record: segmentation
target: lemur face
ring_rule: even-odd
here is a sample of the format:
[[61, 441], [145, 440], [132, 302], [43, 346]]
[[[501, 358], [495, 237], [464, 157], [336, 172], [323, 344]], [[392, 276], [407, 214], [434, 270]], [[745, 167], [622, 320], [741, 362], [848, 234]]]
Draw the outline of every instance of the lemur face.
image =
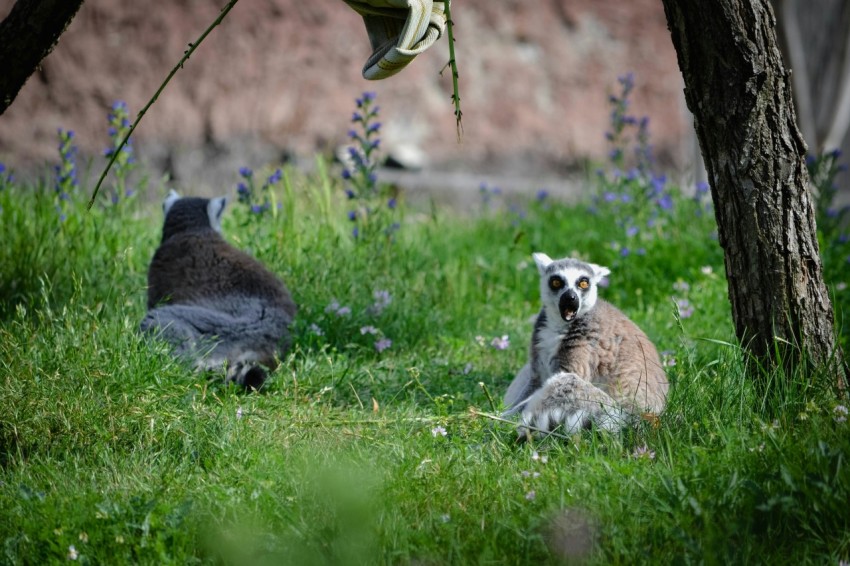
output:
[[560, 317], [564, 322], [569, 322], [591, 310], [597, 301], [597, 284], [611, 271], [607, 268], [570, 258], [552, 260], [548, 255], [536, 252], [533, 256], [541, 277], [541, 297], [544, 307], [550, 317]]

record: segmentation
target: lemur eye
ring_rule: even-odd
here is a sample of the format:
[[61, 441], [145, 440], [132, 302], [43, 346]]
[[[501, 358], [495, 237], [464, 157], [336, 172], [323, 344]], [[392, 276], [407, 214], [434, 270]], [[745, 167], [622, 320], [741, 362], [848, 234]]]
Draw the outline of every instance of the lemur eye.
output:
[[583, 277], [579, 279], [578, 283], [578, 287], [583, 290], [588, 289], [590, 285], [589, 279], [587, 277]]
[[549, 285], [550, 289], [554, 290], [558, 290], [562, 288], [565, 283], [562, 277], [554, 276], [549, 279]]

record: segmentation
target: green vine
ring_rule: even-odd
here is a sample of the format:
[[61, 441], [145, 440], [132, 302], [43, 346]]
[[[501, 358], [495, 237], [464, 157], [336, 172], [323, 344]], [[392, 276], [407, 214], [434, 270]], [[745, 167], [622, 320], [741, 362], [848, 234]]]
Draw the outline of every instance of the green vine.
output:
[[454, 113], [456, 117], [456, 123], [458, 143], [461, 142], [463, 130], [462, 121], [462, 112], [460, 106], [460, 101], [458, 81], [459, 77], [454, 46], [455, 41], [453, 30], [453, 21], [451, 15], [451, 7], [450, 9], [451, 0], [445, 0], [445, 12], [447, 20], [447, 30], [449, 45], [450, 60], [444, 68], [451, 67], [453, 88], [452, 100], [455, 108]]

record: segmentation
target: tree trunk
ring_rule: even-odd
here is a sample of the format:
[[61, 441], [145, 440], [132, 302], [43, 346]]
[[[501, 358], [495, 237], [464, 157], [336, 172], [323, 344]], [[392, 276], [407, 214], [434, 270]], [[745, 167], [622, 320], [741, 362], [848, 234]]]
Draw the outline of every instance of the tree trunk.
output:
[[793, 367], [803, 360], [819, 365], [836, 362], [836, 371], [844, 373], [841, 354], [836, 348], [832, 306], [823, 280], [808, 173], [805, 164], [806, 145], [797, 127], [789, 79], [777, 45], [774, 15], [768, 0], [662, 0], [685, 85], [685, 97], [694, 120], [711, 187], [721, 245], [724, 250], [730, 300], [737, 335], [743, 346], [766, 367], [774, 366], [778, 354], [784, 366]]
[[44, 57], [48, 55], [82, 4], [84, 0], [18, 0], [7, 17], [0, 24], [0, 115], [9, 107], [28, 78], [37, 68]]

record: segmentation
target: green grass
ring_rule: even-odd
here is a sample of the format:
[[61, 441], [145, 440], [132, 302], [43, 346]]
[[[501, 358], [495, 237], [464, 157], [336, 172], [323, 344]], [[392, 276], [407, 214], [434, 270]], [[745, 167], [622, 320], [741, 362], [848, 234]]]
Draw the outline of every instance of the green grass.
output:
[[[439, 208], [420, 212], [400, 206], [402, 225], [393, 243], [353, 241], [342, 189], [321, 173], [311, 178], [289, 172], [276, 215], [260, 220], [233, 204], [223, 224], [227, 239], [257, 256], [285, 279], [300, 307], [293, 348], [262, 394], [246, 394], [193, 374], [136, 331], [145, 309], [146, 266], [159, 240], [160, 206], [132, 199], [84, 212], [85, 194], [76, 194], [60, 223], [50, 188], [9, 184], [0, 190], [0, 536], [2, 563], [39, 564], [66, 561], [73, 545], [78, 562], [165, 564], [558, 564], [592, 544], [591, 562], [602, 564], [671, 564], [706, 563], [835, 564], [850, 557], [850, 423], [835, 421], [837, 398], [814, 375], [763, 375], [777, 384], [768, 395], [756, 388], [734, 341], [721, 251], [713, 235], [713, 217], [682, 196], [653, 228], [627, 238], [620, 220], [647, 214], [648, 202], [629, 210], [602, 202], [596, 209], [520, 201], [521, 215], [502, 205], [469, 218]], [[646, 423], [619, 436], [586, 432], [567, 440], [551, 438], [520, 446], [512, 425], [479, 415], [495, 413], [509, 381], [524, 361], [539, 297], [533, 250], [559, 257], [576, 253], [612, 269], [610, 287], [600, 292], [643, 327], [670, 361], [671, 398], [657, 428]], [[824, 252], [831, 286], [849, 280], [845, 248]], [[379, 315], [369, 313], [376, 290], [387, 290], [393, 300]], [[359, 332], [370, 324], [393, 344], [381, 354], [374, 349], [376, 336]], [[509, 349], [490, 348], [492, 337], [509, 335]], [[348, 316], [326, 311], [333, 300], [352, 309]], [[675, 297], [695, 306], [692, 317], [676, 308]], [[846, 294], [836, 293], [836, 309], [848, 308]]]

